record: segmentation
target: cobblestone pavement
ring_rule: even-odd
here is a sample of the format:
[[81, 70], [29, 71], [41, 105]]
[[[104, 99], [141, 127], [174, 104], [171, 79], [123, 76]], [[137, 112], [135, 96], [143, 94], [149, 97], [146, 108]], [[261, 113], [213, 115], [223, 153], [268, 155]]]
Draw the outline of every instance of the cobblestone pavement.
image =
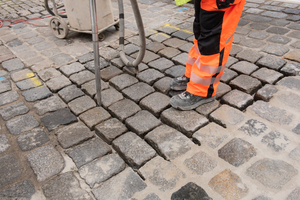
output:
[[[23, 23], [0, 29], [0, 199], [32, 199], [36, 200], [89, 199], [119, 200], [124, 199], [140, 200], [195, 199], [233, 200], [237, 199], [254, 200], [300, 200], [300, 49], [300, 5], [295, 3], [259, 0], [248, 0], [237, 29], [229, 59], [217, 93], [217, 100], [190, 111], [178, 111], [170, 107], [169, 98], [176, 93], [169, 88], [169, 79], [183, 74], [188, 52], [192, 45], [193, 6], [189, 3], [177, 8], [171, 0], [138, 0], [146, 30], [147, 51], [139, 72], [136, 76], [126, 69], [119, 58], [118, 45], [118, 33], [113, 26], [104, 32], [106, 39], [100, 43], [102, 90], [102, 107], [96, 106], [93, 47], [90, 35], [71, 31], [66, 39], [57, 39], [48, 27], [40, 27]], [[2, 0], [0, 4], [0, 18], [31, 19], [49, 15], [41, 0]], [[137, 55], [139, 41], [129, 2], [125, 0], [126, 36], [125, 54], [134, 59]], [[49, 18], [30, 21], [36, 24], [49, 24]], [[112, 2], [114, 15], [118, 16], [117, 4], [116, 0]], [[4, 27], [9, 23], [4, 20]]]

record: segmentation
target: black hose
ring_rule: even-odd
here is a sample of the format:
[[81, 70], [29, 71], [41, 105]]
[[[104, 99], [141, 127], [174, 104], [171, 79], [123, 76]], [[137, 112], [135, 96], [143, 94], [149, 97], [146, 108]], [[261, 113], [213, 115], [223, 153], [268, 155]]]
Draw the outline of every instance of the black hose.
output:
[[120, 32], [119, 43], [121, 51], [120, 50], [120, 55], [121, 59], [126, 66], [129, 67], [134, 67], [135, 69], [135, 73], [138, 73], [138, 66], [142, 61], [144, 57], [146, 48], [146, 41], [144, 28], [142, 20], [137, 1], [135, 0], [130, 0], [134, 14], [139, 33], [140, 45], [140, 49], [137, 57], [134, 61], [130, 62], [126, 57], [124, 50], [124, 37], [125, 33], [124, 22], [124, 13], [123, 0], [118, 0], [119, 10], [119, 16]]
[[[55, 16], [55, 14], [49, 7], [48, 1], [50, 0], [44, 0], [45, 7], [48, 12], [53, 16]], [[67, 18], [67, 15], [63, 15], [59, 14], [59, 16], [63, 18]], [[53, 6], [55, 6], [54, 4]]]

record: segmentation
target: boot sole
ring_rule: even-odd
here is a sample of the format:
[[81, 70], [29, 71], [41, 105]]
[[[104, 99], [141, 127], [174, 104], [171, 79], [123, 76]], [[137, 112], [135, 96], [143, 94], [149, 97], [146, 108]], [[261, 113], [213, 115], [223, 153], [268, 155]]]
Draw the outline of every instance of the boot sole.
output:
[[191, 110], [192, 110], [196, 108], [201, 105], [211, 102], [215, 100], [215, 97], [210, 97], [212, 98], [205, 99], [198, 102], [192, 105], [187, 106], [183, 106], [173, 105], [171, 101], [170, 104], [171, 104], [173, 108], [184, 111]]

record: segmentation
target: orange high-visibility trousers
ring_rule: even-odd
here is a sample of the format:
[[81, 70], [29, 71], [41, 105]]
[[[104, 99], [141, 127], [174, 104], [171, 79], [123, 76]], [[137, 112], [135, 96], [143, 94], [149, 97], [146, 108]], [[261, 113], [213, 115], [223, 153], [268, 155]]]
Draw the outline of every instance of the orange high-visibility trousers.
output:
[[195, 18], [193, 26], [194, 36], [195, 34], [194, 45], [189, 52], [189, 56], [187, 60], [185, 74], [190, 80], [187, 85], [187, 91], [192, 94], [204, 97], [210, 97], [215, 96], [222, 74], [223, 75], [226, 63], [228, 59], [235, 31], [242, 13], [245, 2], [245, 0], [195, 0]]

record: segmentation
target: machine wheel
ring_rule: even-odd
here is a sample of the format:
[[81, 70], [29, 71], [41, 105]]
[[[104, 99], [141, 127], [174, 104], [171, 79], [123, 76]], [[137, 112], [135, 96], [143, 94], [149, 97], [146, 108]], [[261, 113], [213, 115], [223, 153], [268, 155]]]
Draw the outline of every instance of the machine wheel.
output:
[[69, 32], [67, 24], [64, 20], [65, 19], [63, 19], [59, 17], [55, 16], [51, 18], [50, 23], [49, 25], [51, 30], [56, 37], [59, 38], [63, 39], [64, 38], [68, 35], [68, 30]]
[[[54, 3], [56, 4], [54, 6], [52, 2], [53, 1], [48, 0], [44, 0], [45, 7], [46, 9], [49, 13], [50, 14], [53, 16], [55, 16], [55, 14], [53, 10], [53, 7], [55, 6], [57, 10], [63, 7], [64, 7], [64, 5], [60, 5], [59, 7], [58, 3]], [[67, 18], [67, 15], [63, 14], [65, 15], [62, 14], [60, 15], [59, 16], [63, 18]]]
[[119, 27], [120, 29], [119, 24], [119, 23], [115, 25], [114, 26], [117, 31], [119, 31]]
[[103, 41], [105, 39], [105, 35], [102, 33], [101, 33], [98, 35], [99, 41]]

